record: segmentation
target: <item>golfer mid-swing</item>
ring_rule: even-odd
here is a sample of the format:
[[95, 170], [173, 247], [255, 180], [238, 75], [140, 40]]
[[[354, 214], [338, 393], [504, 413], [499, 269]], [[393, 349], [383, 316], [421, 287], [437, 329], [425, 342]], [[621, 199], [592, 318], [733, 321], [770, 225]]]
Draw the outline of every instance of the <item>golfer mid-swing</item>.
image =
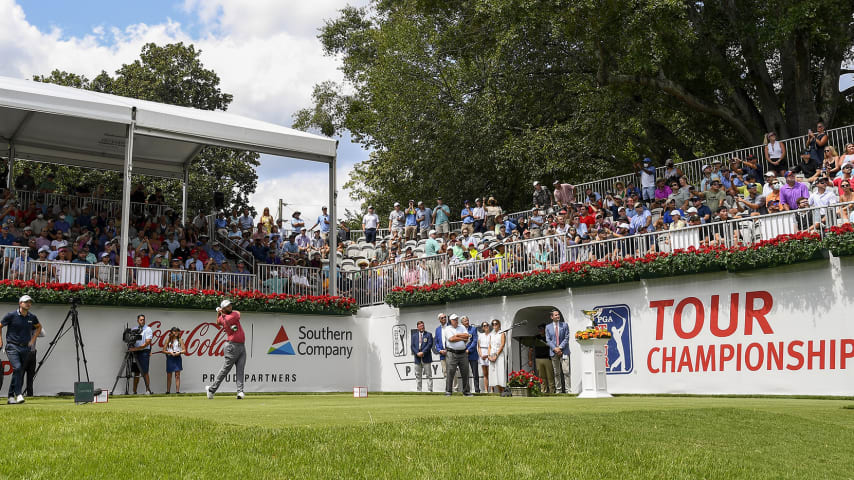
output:
[[213, 384], [205, 387], [207, 399], [213, 399], [216, 391], [232, 367], [236, 365], [235, 379], [237, 387], [237, 399], [244, 399], [244, 369], [246, 360], [245, 339], [245, 334], [240, 322], [240, 312], [233, 309], [232, 303], [226, 299], [221, 302], [220, 307], [216, 308], [217, 316], [217, 325], [225, 331], [227, 336], [227, 344], [225, 348], [225, 363], [217, 375]]

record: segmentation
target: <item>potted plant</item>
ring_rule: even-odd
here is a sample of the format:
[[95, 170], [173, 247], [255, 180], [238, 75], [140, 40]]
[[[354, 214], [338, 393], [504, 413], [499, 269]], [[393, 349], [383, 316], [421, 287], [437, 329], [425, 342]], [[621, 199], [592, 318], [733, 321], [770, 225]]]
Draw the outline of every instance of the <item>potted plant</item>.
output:
[[510, 372], [507, 384], [511, 391], [512, 396], [523, 396], [521, 397], [538, 396], [541, 394], [543, 381], [533, 373], [522, 370]]

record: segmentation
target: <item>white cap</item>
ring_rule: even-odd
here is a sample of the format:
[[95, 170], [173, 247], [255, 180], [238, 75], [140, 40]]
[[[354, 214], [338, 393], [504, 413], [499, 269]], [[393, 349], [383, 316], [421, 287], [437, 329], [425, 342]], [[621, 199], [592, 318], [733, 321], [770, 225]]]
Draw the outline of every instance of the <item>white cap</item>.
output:
[[436, 230], [430, 230], [428, 233], [428, 235], [433, 235], [437, 233]]
[[19, 298], [19, 303], [28, 302], [32, 302], [33, 300], [30, 296], [25, 294]]
[[712, 168], [711, 167], [710, 165], [703, 165], [702, 168], [702, 170], [704, 170], [708, 168]]
[[49, 253], [50, 252], [50, 248], [46, 246], [42, 246], [42, 247], [38, 249], [38, 252], [45, 252]]
[[776, 175], [773, 171], [769, 171], [765, 173], [766, 178], [767, 177], [776, 177]]
[[687, 213], [697, 213], [698, 211], [695, 207], [691, 207], [687, 209]]
[[270, 273], [270, 275], [274, 277], [278, 277], [278, 270], [271, 270]]
[[630, 225], [626, 223], [621, 223], [617, 226], [620, 228], [629, 229], [630, 227]]
[[225, 308], [231, 304], [230, 300], [226, 299], [220, 303], [220, 308]]
[[399, 202], [395, 202], [393, 206], [400, 206], [400, 203]]
[[[677, 216], [681, 217], [682, 214], [681, 213], [679, 210], [674, 210], [670, 212], [671, 216]], [[693, 208], [695, 207], [690, 207]]]
[[449, 320], [457, 320], [459, 318], [458, 315], [454, 314], [452, 314], [449, 316]]
[[534, 181], [533, 184], [533, 186], [537, 186], [541, 183], [538, 181]]

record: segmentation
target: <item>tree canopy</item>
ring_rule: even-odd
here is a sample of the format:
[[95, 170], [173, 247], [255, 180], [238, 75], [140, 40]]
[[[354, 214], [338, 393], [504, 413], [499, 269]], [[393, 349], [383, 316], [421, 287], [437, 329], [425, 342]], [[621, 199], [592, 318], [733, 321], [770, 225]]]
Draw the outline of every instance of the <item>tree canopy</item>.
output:
[[[233, 99], [232, 95], [221, 91], [219, 78], [213, 70], [206, 69], [200, 59], [201, 51], [190, 45], [179, 43], [160, 46], [150, 43], [143, 46], [139, 59], [118, 69], [113, 76], [104, 71], [92, 79], [79, 74], [55, 70], [48, 75], [34, 75], [34, 80], [146, 100], [206, 110], [226, 110]], [[215, 191], [222, 191], [227, 205], [248, 206], [248, 196], [255, 191], [257, 183], [255, 168], [259, 165], [257, 153], [206, 146], [191, 163], [188, 206], [188, 218], [199, 211], [209, 212], [212, 204], [211, 197]], [[60, 166], [40, 165], [29, 163], [37, 182], [50, 171], [56, 171], [60, 191], [73, 191], [77, 186], [86, 185], [93, 189], [95, 185], [104, 185], [106, 193], [117, 197], [122, 189], [119, 173]], [[148, 187], [150, 193], [157, 187], [161, 187], [168, 203], [176, 208], [181, 206], [181, 182], [177, 180], [135, 176], [134, 181], [139, 181]]]
[[765, 132], [775, 130], [780, 138], [803, 134], [821, 118], [830, 127], [852, 122], [852, 89], [839, 90], [840, 75], [853, 72], [842, 67], [850, 61], [854, 36], [854, 2], [838, 0], [792, 1], [562, 0], [534, 2], [527, 0], [376, 0], [367, 8], [347, 7], [318, 34], [327, 55], [339, 56], [346, 85], [324, 82], [314, 87], [313, 106], [296, 113], [295, 126], [334, 135], [346, 130], [372, 154], [356, 167], [349, 184], [355, 196], [382, 209], [409, 198], [429, 200], [437, 194], [458, 205], [466, 197], [494, 194], [506, 208], [529, 207], [532, 180], [582, 181], [625, 172], [640, 157], [687, 159], [760, 143]]

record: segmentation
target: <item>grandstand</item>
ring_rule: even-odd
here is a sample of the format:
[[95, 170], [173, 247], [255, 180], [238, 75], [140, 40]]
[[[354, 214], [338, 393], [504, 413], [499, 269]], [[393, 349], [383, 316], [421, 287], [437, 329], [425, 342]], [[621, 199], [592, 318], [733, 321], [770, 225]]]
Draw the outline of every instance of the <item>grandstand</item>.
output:
[[[364, 232], [354, 231], [342, 236], [333, 256], [325, 243], [308, 235], [296, 236], [286, 221], [270, 225], [240, 230], [236, 215], [220, 217], [218, 229], [216, 214], [184, 221], [178, 213], [159, 203], [130, 203], [127, 282], [142, 285], [227, 291], [234, 289], [273, 293], [323, 295], [333, 288], [365, 305], [380, 304], [393, 288], [438, 283], [493, 274], [554, 270], [565, 262], [608, 261], [707, 246], [747, 246], [785, 234], [808, 231], [823, 234], [830, 227], [849, 222], [854, 196], [842, 190], [843, 181], [823, 189], [818, 178], [807, 187], [806, 201], [784, 209], [780, 200], [749, 209], [741, 200], [750, 199], [752, 182], [742, 173], [735, 177], [717, 204], [724, 207], [722, 212], [708, 210], [709, 199], [691, 199], [712, 184], [703, 180], [703, 168], [721, 161], [723, 171], [735, 159], [757, 156], [761, 172], [767, 169], [762, 145], [679, 163], [688, 196], [678, 205], [669, 205], [676, 192], [637, 209], [647, 223], [634, 222], [619, 206], [638, 206], [627, 189], [624, 203], [608, 193], [636, 183], [634, 173], [575, 185], [576, 203], [562, 207], [547, 206], [540, 221], [529, 210], [506, 214], [506, 228], [473, 230], [473, 224], [452, 223], [450, 236], [437, 238], [439, 255], [425, 256], [426, 238], [402, 238], [402, 233], [379, 229], [377, 243], [365, 242]], [[20, 189], [3, 193], [0, 217], [10, 232], [0, 235], [4, 261], [0, 278], [69, 283], [121, 283], [119, 233], [116, 229], [122, 202], [91, 195], [71, 195]], [[785, 140], [787, 169], [795, 169], [808, 139], [800, 137]], [[829, 145], [841, 147], [854, 139], [854, 126], [828, 130]], [[768, 177], [763, 187], [773, 190], [772, 183], [785, 184], [787, 177]], [[342, 270], [330, 275], [329, 256]], [[831, 160], [844, 166], [854, 158], [836, 157]], [[665, 176], [665, 167], [658, 167], [657, 176]], [[808, 183], [807, 178], [794, 178], [795, 183]], [[845, 180], [846, 171], [840, 167], [839, 178]], [[529, 228], [542, 220], [542, 229]], [[777, 199], [769, 189], [764, 195]], [[40, 232], [47, 227], [47, 238]]]

